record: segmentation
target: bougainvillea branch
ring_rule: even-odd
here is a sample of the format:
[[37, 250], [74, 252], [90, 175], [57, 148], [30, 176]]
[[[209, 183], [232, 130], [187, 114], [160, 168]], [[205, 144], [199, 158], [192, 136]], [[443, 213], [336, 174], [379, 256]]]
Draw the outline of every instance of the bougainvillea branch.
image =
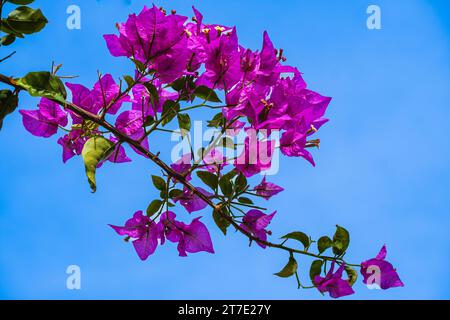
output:
[[[204, 24], [202, 15], [194, 8], [194, 17], [192, 22], [174, 12], [168, 14], [162, 9], [155, 6], [143, 9], [139, 15], [130, 15], [126, 22], [118, 25], [119, 35], [106, 35], [105, 39], [111, 55], [127, 57], [135, 66], [135, 76], [123, 76], [118, 85], [110, 74], [100, 75], [92, 90], [78, 84], [66, 83], [72, 94], [72, 102], [67, 101], [66, 88], [56, 73], [59, 68], [50, 72], [33, 72], [20, 79], [0, 75], [0, 81], [14, 88], [14, 92], [26, 91], [33, 96], [41, 97], [38, 110], [20, 110], [25, 128], [36, 136], [51, 137], [61, 130], [66, 134], [57, 141], [62, 146], [64, 163], [76, 155], [82, 155], [91, 191], [97, 191], [96, 172], [106, 161], [118, 163], [131, 161], [122, 145], [127, 145], [138, 154], [154, 162], [162, 170], [162, 176], [152, 175], [152, 182], [161, 195], [149, 204], [145, 214], [139, 210], [122, 226], [110, 225], [116, 232], [132, 242], [139, 257], [144, 261], [167, 240], [176, 244], [180, 256], [198, 252], [215, 253], [208, 228], [196, 217], [189, 224], [179, 221], [172, 208], [180, 205], [190, 214], [210, 207], [217, 227], [226, 235], [230, 226], [261, 248], [273, 248], [288, 252], [288, 263], [276, 275], [280, 277], [295, 277], [299, 288], [314, 288], [335, 298], [352, 294], [358, 272], [351, 267], [359, 267], [365, 283], [385, 289], [404, 285], [390, 262], [385, 261], [386, 251], [385, 246], [376, 257], [360, 264], [348, 263], [345, 258], [351, 237], [345, 228], [338, 226], [332, 237], [324, 236], [315, 241], [303, 232], [295, 231], [285, 235], [277, 243], [267, 238], [273, 234], [267, 229], [277, 212], [265, 213], [267, 209], [253, 201], [267, 201], [285, 189], [264, 178], [258, 185], [251, 186], [249, 179], [270, 169], [276, 148], [287, 156], [304, 158], [314, 165], [314, 160], [307, 149], [320, 146], [320, 139], [310, 139], [328, 120], [323, 117], [331, 99], [306, 88], [306, 84], [297, 68], [283, 64], [286, 60], [282, 50], [275, 49], [267, 33], [263, 36], [263, 46], [261, 52], [243, 48], [238, 43], [236, 29], [216, 24]], [[177, 134], [189, 145], [179, 159], [170, 164], [164, 161], [159, 152], [150, 152], [149, 139], [156, 131]], [[216, 130], [208, 144], [195, 152], [190, 136], [191, 120], [188, 111], [197, 110], [211, 111], [215, 109], [221, 110], [207, 124]], [[314, 258], [309, 271], [312, 286], [304, 286], [300, 280], [296, 254]], [[242, 152], [230, 158], [224, 155], [223, 149], [237, 150], [238, 145], [242, 146]], [[194, 172], [207, 189], [197, 186], [193, 179]], [[232, 138], [243, 133], [243, 142], [237, 145]], [[172, 130], [165, 127], [177, 119], [178, 129]], [[274, 138], [275, 133], [282, 133], [280, 141]], [[131, 109], [123, 110], [126, 104], [131, 104]], [[318, 250], [311, 250], [314, 243]], [[343, 279], [344, 271], [348, 277]]]
[[[344, 259], [314, 254], [306, 251], [293, 248], [281, 244], [277, 244], [262, 240], [254, 236], [244, 229], [229, 216], [222, 212], [222, 206], [214, 203], [210, 198], [200, 191], [188, 181], [186, 179], [185, 175], [177, 172], [171, 168], [156, 155], [146, 149], [137, 141], [122, 133], [112, 125], [97, 115], [91, 113], [77, 106], [72, 103], [49, 99], [59, 104], [67, 109], [72, 111], [83, 119], [91, 121], [106, 129], [117, 137], [118, 137], [120, 142], [125, 142], [131, 145], [146, 156], [158, 166], [170, 177], [178, 181], [209, 205], [213, 209], [220, 213], [221, 216], [232, 224], [235, 229], [239, 231], [251, 240], [256, 241], [269, 247], [281, 249], [289, 252], [307, 255], [313, 257], [331, 261], [335, 260], [342, 261]], [[0, 81], [20, 89], [13, 79], [0, 74]]]

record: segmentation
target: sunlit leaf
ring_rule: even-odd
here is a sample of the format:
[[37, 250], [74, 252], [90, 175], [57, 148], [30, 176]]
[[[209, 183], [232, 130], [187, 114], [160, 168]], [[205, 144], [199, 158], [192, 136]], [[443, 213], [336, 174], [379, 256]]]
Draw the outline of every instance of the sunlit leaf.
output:
[[297, 262], [293, 256], [290, 256], [288, 263], [285, 266], [280, 272], [274, 274], [277, 276], [285, 278], [290, 277], [296, 273], [298, 267], [298, 263]]
[[24, 6], [20, 6], [11, 12], [6, 19], [8, 25], [16, 31], [20, 33], [26, 34], [30, 34], [38, 32], [44, 28], [48, 21], [43, 14], [40, 9], [33, 9], [29, 7]]
[[65, 102], [67, 94], [64, 85], [60, 79], [56, 76], [48, 72], [29, 72], [25, 77], [14, 80], [17, 84], [17, 85], [28, 91], [30, 95], [38, 97], [43, 97], [56, 100], [60, 102]]
[[89, 139], [85, 144], [82, 151], [82, 156], [84, 160], [85, 167], [86, 173], [92, 192], [96, 192], [96, 170], [99, 164], [111, 155], [114, 150], [115, 144], [111, 141], [100, 136], [96, 136]]

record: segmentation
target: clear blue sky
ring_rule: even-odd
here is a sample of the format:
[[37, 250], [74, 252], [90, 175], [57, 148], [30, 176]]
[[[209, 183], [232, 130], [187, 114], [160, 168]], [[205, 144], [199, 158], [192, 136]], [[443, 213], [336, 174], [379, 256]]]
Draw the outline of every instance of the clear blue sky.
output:
[[[157, 1], [167, 9], [175, 8], [179, 13], [191, 15], [190, 6], [194, 3], [209, 21], [237, 26], [241, 43], [255, 49], [260, 47], [263, 31], [267, 29], [276, 46], [284, 48], [288, 61], [303, 71], [310, 88], [334, 98], [327, 114], [332, 121], [321, 129], [322, 149], [314, 154], [318, 167], [313, 168], [304, 160], [283, 158], [279, 174], [271, 179], [287, 189], [271, 201], [269, 206], [279, 212], [271, 227], [276, 236], [298, 228], [316, 237], [333, 232], [336, 223], [349, 228], [352, 238], [350, 259], [359, 262], [376, 254], [384, 242], [388, 245], [388, 258], [398, 269], [405, 287], [386, 292], [370, 291], [358, 283], [355, 298], [368, 299], [450, 298], [448, 265], [450, 261], [450, 196], [450, 124], [450, 6], [448, 1], [395, 0], [303, 1], [178, 1]], [[61, 298], [65, 299], [124, 298], [194, 299], [199, 298], [313, 299], [322, 297], [315, 291], [296, 290], [295, 279], [280, 279], [273, 276], [285, 262], [285, 254], [249, 246], [245, 238], [233, 233], [225, 239], [212, 224], [209, 212], [202, 213], [210, 228], [216, 251], [215, 255], [202, 253], [179, 259], [174, 245], [165, 245], [145, 262], [140, 261], [130, 245], [126, 245], [106, 224], [120, 224], [136, 210], [144, 208], [157, 196], [148, 177], [158, 169], [144, 160], [137, 160], [130, 164], [104, 166], [98, 178], [98, 193], [91, 195], [85, 178], [81, 158], [75, 158], [65, 165], [61, 162], [61, 150], [55, 138], [45, 139], [33, 137], [22, 126], [17, 112], [7, 119], [0, 136], [0, 298], [13, 299]], [[1, 50], [1, 57], [16, 49], [15, 57], [0, 65], [0, 72], [19, 76], [29, 70], [48, 70], [52, 60], [64, 64], [63, 73], [80, 75], [79, 81], [88, 85], [94, 84], [97, 69], [117, 76], [133, 73], [127, 60], [110, 57], [101, 35], [115, 31], [114, 24], [125, 20], [128, 13], [137, 12], [150, 1], [103, 0], [37, 1], [51, 22], [43, 32]], [[369, 31], [366, 27], [366, 7], [374, 2], [382, 8], [382, 31]], [[66, 290], [66, 267], [72, 264], [80, 265], [82, 273], [82, 291]], [[71, 4], [79, 4], [82, 15], [82, 29], [70, 31], [66, 27], [66, 7]], [[154, 150], [169, 151], [167, 141], [150, 141]], [[20, 106], [31, 110], [37, 101], [23, 95]], [[307, 270], [310, 260], [299, 259], [300, 268]]]

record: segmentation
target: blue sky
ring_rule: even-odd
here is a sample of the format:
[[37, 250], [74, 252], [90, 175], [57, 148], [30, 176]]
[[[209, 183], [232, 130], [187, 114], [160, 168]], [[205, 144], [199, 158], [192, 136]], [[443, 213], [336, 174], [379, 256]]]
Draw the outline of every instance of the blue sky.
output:
[[[289, 63], [299, 67], [312, 90], [334, 97], [327, 116], [332, 120], [319, 133], [322, 143], [320, 151], [313, 152], [318, 166], [314, 169], [304, 160], [283, 158], [279, 173], [271, 179], [287, 189], [267, 204], [279, 214], [270, 227], [276, 236], [295, 229], [304, 231], [315, 237], [333, 233], [335, 224], [344, 225], [351, 233], [350, 260], [360, 262], [375, 255], [385, 242], [388, 246], [388, 258], [397, 268], [406, 287], [385, 292], [369, 290], [360, 284], [356, 285], [357, 299], [449, 299], [450, 225], [450, 166], [449, 119], [450, 115], [450, 6], [447, 1], [396, 0], [300, 1], [178, 1], [157, 1], [157, 4], [190, 16], [192, 3], [203, 12], [207, 21], [237, 26], [241, 43], [254, 49], [261, 47], [262, 31], [267, 30], [276, 46], [284, 49]], [[25, 131], [17, 113], [7, 118], [0, 134], [0, 298], [7, 299], [91, 299], [95, 298], [178, 299], [250, 298], [261, 299], [317, 299], [322, 297], [314, 290], [297, 290], [294, 279], [280, 279], [271, 275], [282, 267], [286, 259], [285, 253], [252, 247], [238, 234], [232, 233], [226, 238], [213, 226], [209, 211], [201, 212], [209, 226], [217, 254], [202, 253], [179, 259], [174, 245], [165, 245], [145, 262], [140, 261], [130, 245], [125, 244], [106, 224], [120, 224], [136, 210], [144, 209], [157, 195], [150, 183], [150, 175], [158, 172], [155, 166], [140, 158], [129, 164], [102, 167], [98, 180], [98, 192], [92, 195], [86, 183], [81, 158], [74, 158], [65, 165], [61, 162], [61, 151], [55, 137], [48, 139], [36, 138]], [[110, 57], [101, 35], [115, 31], [114, 24], [125, 20], [128, 13], [137, 12], [150, 1], [101, 0], [36, 1], [51, 22], [42, 32], [1, 50], [0, 56], [6, 56], [12, 50], [17, 50], [15, 57], [0, 65], [0, 72], [19, 76], [30, 70], [48, 70], [52, 60], [63, 64], [62, 73], [79, 76], [78, 82], [91, 85], [95, 82], [97, 70], [119, 76], [133, 72], [127, 60]], [[380, 5], [382, 12], [382, 31], [366, 29], [366, 7], [371, 4]], [[82, 275], [82, 290], [67, 290], [65, 269], [72, 264], [80, 265]], [[66, 29], [66, 7], [75, 3], [81, 7], [82, 30]], [[170, 151], [168, 140], [156, 139], [150, 143], [155, 150]], [[23, 94], [21, 108], [33, 109], [37, 102]], [[298, 266], [307, 271], [310, 260], [301, 257]]]

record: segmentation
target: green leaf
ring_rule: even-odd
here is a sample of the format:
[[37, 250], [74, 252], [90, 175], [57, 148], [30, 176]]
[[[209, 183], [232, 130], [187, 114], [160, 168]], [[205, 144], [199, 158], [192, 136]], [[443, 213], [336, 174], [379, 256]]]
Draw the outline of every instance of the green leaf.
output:
[[16, 37], [16, 36], [9, 34], [5, 36], [0, 39], [0, 45], [7, 46], [11, 44], [15, 41]]
[[152, 181], [154, 185], [158, 190], [165, 191], [166, 189], [166, 183], [164, 179], [158, 176], [152, 175]]
[[285, 278], [292, 277], [290, 276], [294, 275], [297, 270], [298, 266], [298, 264], [294, 257], [292, 256], [291, 255], [288, 262], [285, 266], [280, 272], [274, 274], [277, 276]]
[[210, 172], [206, 171], [196, 171], [197, 175], [202, 181], [204, 183], [208, 186], [213, 190], [217, 190], [216, 189], [218, 185], [218, 177], [214, 174]]
[[227, 196], [231, 196], [231, 195], [233, 192], [233, 186], [231, 180], [230, 180], [223, 176], [219, 181], [220, 190], [222, 191], [223, 195]]
[[147, 116], [145, 119], [144, 124], [142, 124], [146, 127], [153, 125], [155, 122], [155, 121], [154, 117], [150, 116]]
[[331, 239], [328, 236], [324, 236], [320, 238], [317, 243], [319, 254], [323, 253], [325, 251], [333, 245], [333, 243]]
[[222, 192], [225, 196], [231, 196], [231, 195], [233, 192], [233, 186], [231, 180], [238, 174], [236, 170], [231, 170], [231, 171], [221, 177], [219, 181], [219, 185]]
[[194, 94], [195, 96], [207, 101], [214, 102], [221, 102], [216, 93], [214, 90], [206, 86], [200, 86], [195, 89]]
[[236, 192], [239, 193], [243, 192], [247, 187], [248, 185], [248, 183], [246, 178], [241, 172], [236, 179], [235, 184]]
[[1, 19], [0, 22], [0, 31], [2, 31], [8, 34], [13, 35], [20, 38], [24, 38], [23, 34], [13, 29], [8, 23], [6, 19]]
[[158, 90], [155, 85], [150, 82], [145, 82], [144, 85], [150, 95], [154, 100], [155, 102], [159, 102], [159, 99]]
[[253, 203], [254, 202], [250, 199], [246, 197], [239, 197], [238, 200], [239, 202], [244, 204], [248, 204], [252, 205]]
[[188, 77], [184, 76], [178, 79], [177, 79], [169, 85], [170, 87], [179, 93], [179, 95], [178, 99], [182, 101], [192, 100], [192, 96], [191, 92], [195, 89], [194, 77]]
[[192, 78], [193, 77], [188, 77], [184, 76], [180, 78], [179, 78], [172, 82], [169, 86], [176, 91], [181, 92], [179, 91], [184, 91], [187, 89], [193, 90], [195, 88], [195, 84]]
[[183, 191], [179, 189], [171, 189], [169, 193], [169, 197], [172, 199], [176, 198], [183, 194]]
[[338, 225], [335, 227], [337, 227], [336, 231], [333, 237], [333, 253], [337, 255], [341, 255], [345, 253], [349, 245], [350, 241], [350, 236], [348, 231], [344, 228]]
[[214, 210], [213, 213], [213, 218], [215, 222], [218, 227], [223, 233], [225, 235], [226, 235], [228, 227], [230, 226], [230, 223], [227, 219], [223, 217], [223, 214], [229, 216], [229, 212], [224, 208], [222, 208], [222, 215], [218, 210]]
[[100, 136], [96, 136], [89, 139], [85, 144], [82, 150], [82, 156], [84, 160], [85, 167], [86, 173], [92, 192], [96, 192], [96, 179], [95, 177], [97, 166], [107, 158], [109, 157], [114, 150], [115, 144], [111, 141]]
[[353, 286], [356, 281], [357, 281], [358, 277], [358, 272], [354, 269], [346, 265], [345, 270], [349, 278], [348, 281], [351, 287], [352, 286]]
[[30, 72], [24, 77], [16, 80], [17, 85], [28, 91], [30, 95], [37, 97], [43, 97], [56, 100], [60, 102], [64, 103], [67, 95], [64, 85], [60, 79], [56, 76], [48, 72]]
[[14, 112], [18, 105], [18, 99], [17, 95], [12, 92], [11, 90], [6, 90], [6, 89], [0, 91], [0, 130], [2, 129], [3, 121], [6, 116], [11, 113]]
[[160, 198], [162, 199], [166, 199], [168, 195], [167, 192], [167, 190], [161, 190], [160, 193]]
[[20, 6], [11, 12], [8, 16], [6, 20], [9, 26], [18, 32], [25, 34], [30, 34], [38, 32], [44, 28], [48, 21], [42, 13], [40, 9], [33, 9], [29, 7], [24, 6]]
[[230, 171], [222, 176], [222, 178], [223, 178], [227, 180], [232, 180], [234, 177], [238, 175], [238, 172], [234, 169]]
[[216, 127], [214, 128], [223, 127], [225, 124], [226, 120], [224, 117], [222, 112], [218, 113], [211, 119], [213, 120], [208, 120], [208, 127]]
[[163, 120], [161, 122], [163, 126], [164, 126], [170, 122], [177, 114], [180, 108], [180, 104], [176, 102], [171, 100], [166, 100], [163, 106], [163, 111], [161, 116]]
[[26, 5], [30, 4], [34, 2], [34, 0], [6, 0], [6, 2], [9, 2], [13, 4], [20, 5]]
[[187, 114], [183, 114], [179, 113], [178, 115], [177, 113], [178, 123], [180, 128], [183, 136], [184, 136], [184, 133], [189, 132], [191, 128], [191, 120], [189, 115]]
[[185, 76], [182, 77], [177, 79], [170, 84], [170, 87], [176, 91], [180, 91], [184, 89], [186, 85], [186, 82], [187, 80]]
[[141, 62], [135, 59], [131, 59], [135, 65], [138, 71], [141, 71], [139, 72], [143, 73], [147, 70], [146, 69], [145, 65]]
[[163, 203], [163, 201], [159, 200], [153, 200], [149, 205], [146, 211], [148, 217], [150, 217], [154, 215], [154, 214], [158, 212], [161, 207]]
[[314, 278], [315, 276], [319, 276], [321, 273], [322, 272], [323, 260], [316, 260], [312, 262], [309, 273], [311, 281], [314, 283]]
[[296, 240], [302, 243], [305, 249], [309, 247], [310, 245], [310, 240], [308, 236], [305, 233], [297, 231], [288, 234], [282, 237], [282, 239], [291, 239]]
[[132, 77], [128, 75], [124, 75], [123, 77], [127, 84], [128, 88], [132, 87], [133, 86], [135, 82], [133, 78]]

